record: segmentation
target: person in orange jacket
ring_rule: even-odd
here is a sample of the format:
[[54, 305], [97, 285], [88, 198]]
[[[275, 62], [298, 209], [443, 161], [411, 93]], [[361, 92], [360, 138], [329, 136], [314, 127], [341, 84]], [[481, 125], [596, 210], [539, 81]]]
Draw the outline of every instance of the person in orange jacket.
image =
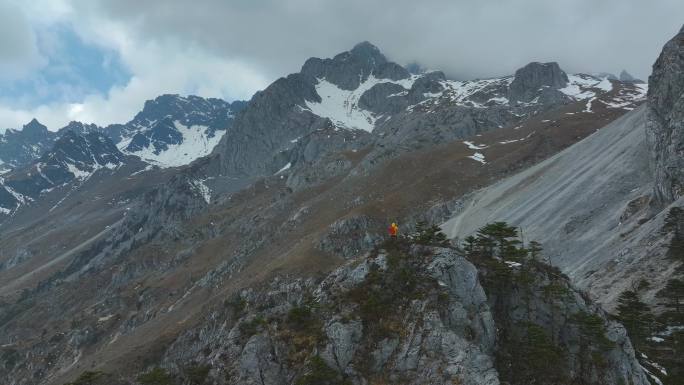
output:
[[398, 226], [396, 223], [392, 223], [388, 229], [390, 237], [393, 238], [397, 238], [398, 230]]

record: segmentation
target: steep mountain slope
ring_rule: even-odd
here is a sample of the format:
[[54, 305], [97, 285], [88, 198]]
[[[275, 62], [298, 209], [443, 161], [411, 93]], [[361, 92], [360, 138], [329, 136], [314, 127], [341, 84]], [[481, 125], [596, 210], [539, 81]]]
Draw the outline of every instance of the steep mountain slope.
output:
[[579, 286], [589, 289], [604, 305], [612, 308], [618, 295], [641, 278], [653, 283], [648, 298], [655, 303], [653, 296], [673, 274], [676, 266], [664, 260], [672, 234], [663, 234], [664, 222], [672, 207], [682, 207], [680, 165], [682, 157], [675, 149], [681, 146], [681, 119], [676, 102], [682, 100], [682, 57], [682, 32], [665, 46], [650, 79], [648, 104], [628, 114], [563, 152], [529, 169], [473, 194], [464, 204], [464, 210], [443, 225], [450, 236], [462, 238], [483, 224], [494, 219], [507, 221], [523, 227], [526, 235], [543, 242], [553, 263], [563, 268]]
[[649, 149], [645, 139], [645, 106], [614, 121], [594, 134], [566, 150], [518, 174], [475, 193], [465, 201], [463, 210], [442, 226], [449, 236], [462, 239], [486, 223], [495, 220], [502, 220], [521, 226], [526, 237], [538, 240], [544, 244], [545, 251], [553, 264], [559, 266], [572, 277], [574, 282], [588, 288], [605, 304], [611, 304], [622, 290], [630, 286], [633, 279], [641, 278], [633, 275], [632, 268], [640, 266], [647, 279], [662, 275], [667, 265], [656, 259], [646, 261], [642, 258], [659, 249], [667, 240], [656, 234], [662, 224], [662, 218], [643, 224], [648, 218], [645, 211], [653, 179], [649, 162]]

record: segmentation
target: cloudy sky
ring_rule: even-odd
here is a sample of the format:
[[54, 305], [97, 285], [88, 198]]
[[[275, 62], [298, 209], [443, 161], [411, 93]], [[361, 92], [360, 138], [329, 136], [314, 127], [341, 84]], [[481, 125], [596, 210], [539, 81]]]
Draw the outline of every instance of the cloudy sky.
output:
[[130, 120], [146, 100], [163, 93], [195, 94], [232, 100], [246, 99], [282, 75], [298, 71], [302, 63], [310, 56], [330, 57], [366, 39], [377, 45], [389, 58], [402, 64], [418, 62], [424, 67], [444, 70], [450, 77], [462, 79], [510, 74], [529, 61], [558, 61], [567, 72], [619, 72], [622, 68], [645, 79], [663, 44], [680, 29], [684, 20], [684, 0], [376, 0], [163, 0], [0, 0], [0, 129], [19, 127], [35, 117], [54, 131], [73, 119], [102, 125]]

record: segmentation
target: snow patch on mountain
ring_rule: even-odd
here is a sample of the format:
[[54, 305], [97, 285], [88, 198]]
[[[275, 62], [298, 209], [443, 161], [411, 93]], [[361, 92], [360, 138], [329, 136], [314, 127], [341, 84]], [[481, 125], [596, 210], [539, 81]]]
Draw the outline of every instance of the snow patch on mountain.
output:
[[[83, 169], [79, 168], [76, 164], [68, 163], [64, 164], [69, 172], [74, 175], [74, 178], [81, 181], [84, 181], [88, 179], [99, 170], [104, 169], [114, 170], [120, 166], [112, 163], [108, 163], [101, 165], [94, 160], [93, 164], [88, 166], [89, 169]], [[41, 176], [45, 179], [52, 184], [51, 180], [41, 172]], [[38, 163], [36, 167], [40, 170], [42, 163]]]
[[471, 159], [472, 159], [482, 164], [486, 164], [486, 162], [485, 158], [483, 154], [479, 152], [476, 152], [476, 153], [470, 156], [467, 157]]
[[288, 162], [287, 164], [274, 174], [275, 175], [277, 175], [291, 168], [291, 162]]
[[623, 87], [619, 90], [616, 96], [614, 96], [608, 100], [599, 100], [609, 108], [615, 108], [627, 110], [633, 110], [635, 103], [645, 100], [648, 92], [648, 84], [644, 83], [635, 83], [631, 85]]
[[[208, 127], [203, 125], [198, 125], [186, 126], [178, 121], [174, 121], [174, 126], [182, 135], [182, 139], [181, 143], [168, 145], [168, 149], [161, 151], [155, 151], [152, 145], [140, 151], [132, 152], [124, 152], [128, 154], [137, 156], [145, 161], [163, 168], [183, 166], [190, 163], [196, 159], [210, 154], [213, 149], [219, 142], [226, 131], [216, 131], [214, 137], [209, 137], [206, 133]], [[128, 145], [129, 141], [123, 141], [117, 146], [123, 150]]]
[[[509, 99], [502, 94], [502, 90], [506, 90], [514, 79], [513, 75], [505, 77], [462, 81], [450, 80], [439, 81], [444, 91], [433, 93], [425, 93], [422, 95], [429, 98], [407, 108], [408, 111], [412, 111], [416, 106], [435, 106], [446, 101], [449, 105], [459, 105], [478, 108], [487, 108], [489, 104], [504, 105], [510, 105]], [[473, 100], [473, 96], [481, 92], [488, 93], [491, 97], [484, 103]]]
[[562, 88], [558, 90], [575, 100], [585, 100], [596, 96], [595, 88], [604, 92], [609, 92], [612, 90], [613, 86], [611, 82], [608, 78], [597, 78], [593, 76], [585, 74], [571, 74], [567, 76], [569, 81], [565, 88]]
[[369, 132], [373, 131], [377, 117], [370, 111], [364, 110], [358, 106], [359, 100], [363, 94], [377, 84], [386, 83], [395, 83], [409, 90], [418, 76], [413, 76], [409, 78], [400, 80], [382, 79], [377, 78], [371, 75], [354, 90], [349, 91], [340, 88], [336, 85], [324, 79], [317, 79], [316, 90], [321, 99], [321, 102], [316, 102], [306, 101], [306, 109], [318, 116], [330, 119], [333, 123], [339, 127], [350, 129], [360, 129]]
[[489, 147], [486, 145], [477, 145], [472, 142], [468, 141], [463, 141], [464, 144], [470, 149], [478, 150], [483, 149]]
[[[445, 89], [445, 94], [454, 102], [463, 102], [474, 94], [485, 89], [486, 88], [494, 86], [509, 86], [514, 78], [511, 76], [507, 76], [509, 77], [462, 81], [447, 80], [441, 83]], [[498, 104], [508, 104], [508, 98], [501, 96], [497, 96], [493, 98]]]
[[201, 195], [207, 204], [209, 204], [211, 200], [211, 196], [212, 192], [210, 188], [203, 182], [206, 180], [202, 180], [198, 179], [198, 180], [193, 181], [190, 183], [193, 188]]
[[11, 169], [11, 168], [5, 166], [5, 162], [1, 159], [0, 160], [0, 175], [4, 174], [12, 170]]

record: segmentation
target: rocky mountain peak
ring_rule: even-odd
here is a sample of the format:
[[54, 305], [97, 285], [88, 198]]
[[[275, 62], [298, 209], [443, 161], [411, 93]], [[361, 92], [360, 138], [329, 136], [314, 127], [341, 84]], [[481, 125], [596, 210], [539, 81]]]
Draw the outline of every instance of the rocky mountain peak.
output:
[[[206, 107], [211, 105], [208, 99], [201, 98], [194, 96], [183, 97], [177, 94], [163, 94], [152, 100], [147, 100], [144, 105], [143, 110], [135, 116], [134, 121], [146, 119], [149, 120], [159, 120], [169, 116], [180, 118], [189, 112], [194, 110], [198, 107]], [[226, 101], [222, 103], [228, 104]]]
[[35, 118], [33, 118], [30, 122], [24, 125], [22, 130], [25, 134], [34, 135], [38, 135], [47, 133], [48, 130], [47, 127], [42, 124]]
[[97, 131], [101, 128], [94, 124], [85, 124], [81, 122], [75, 121], [70, 121], [66, 126], [59, 130], [60, 133], [69, 131], [74, 132], [80, 134], [85, 134], [91, 132]]
[[54, 132], [50, 131], [42, 124], [34, 118], [29, 123], [25, 124], [21, 130], [9, 129], [2, 135], [0, 135], [0, 164], [5, 164], [12, 168], [19, 167], [27, 164], [38, 158], [45, 151], [51, 147], [58, 135]]
[[644, 83], [643, 80], [634, 77], [629, 73], [625, 70], [624, 69], [620, 72], [619, 76], [619, 80], [623, 82], [636, 83]]
[[665, 44], [661, 53], [653, 66], [653, 72], [649, 78], [648, 97], [648, 113], [647, 128], [652, 147], [652, 158], [654, 162], [656, 179], [655, 196], [662, 203], [668, 203], [684, 195], [684, 159], [681, 152], [684, 147], [684, 27], [677, 35]]
[[103, 166], [108, 164], [117, 165], [123, 162], [125, 157], [116, 147], [109, 137], [101, 133], [95, 132], [90, 132], [83, 134], [69, 130], [64, 132], [61, 138], [56, 141], [53, 150], [43, 156], [41, 160], [55, 159], [59, 159], [66, 162], [74, 161], [91, 167], [96, 165]]
[[368, 41], [364, 41], [355, 45], [349, 52], [350, 56], [352, 56], [361, 59], [366, 60], [370, 63], [380, 64], [384, 64], [387, 60], [385, 56], [381, 53], [380, 49]]
[[330, 59], [310, 58], [304, 64], [300, 73], [310, 78], [311, 83], [319, 79], [324, 79], [344, 90], [354, 90], [372, 75], [378, 78], [397, 80], [410, 77], [409, 71], [397, 64], [389, 61], [377, 47], [367, 41], [358, 44], [349, 51], [341, 53]]
[[555, 90], [565, 87], [569, 81], [566, 73], [559, 67], [558, 63], [554, 62], [541, 63], [539, 62], [531, 62], [516, 71], [514, 79], [510, 85], [510, 97], [511, 101], [515, 101], [530, 102], [546, 89]]
[[104, 130], [124, 152], [138, 157], [161, 167], [174, 167], [184, 165], [211, 152], [225, 132], [230, 128], [237, 113], [246, 107], [246, 103], [241, 101], [229, 102], [216, 98], [205, 98], [193, 95], [183, 96], [176, 94], [165, 94], [145, 102], [144, 108], [130, 121], [125, 124], [111, 125]]

